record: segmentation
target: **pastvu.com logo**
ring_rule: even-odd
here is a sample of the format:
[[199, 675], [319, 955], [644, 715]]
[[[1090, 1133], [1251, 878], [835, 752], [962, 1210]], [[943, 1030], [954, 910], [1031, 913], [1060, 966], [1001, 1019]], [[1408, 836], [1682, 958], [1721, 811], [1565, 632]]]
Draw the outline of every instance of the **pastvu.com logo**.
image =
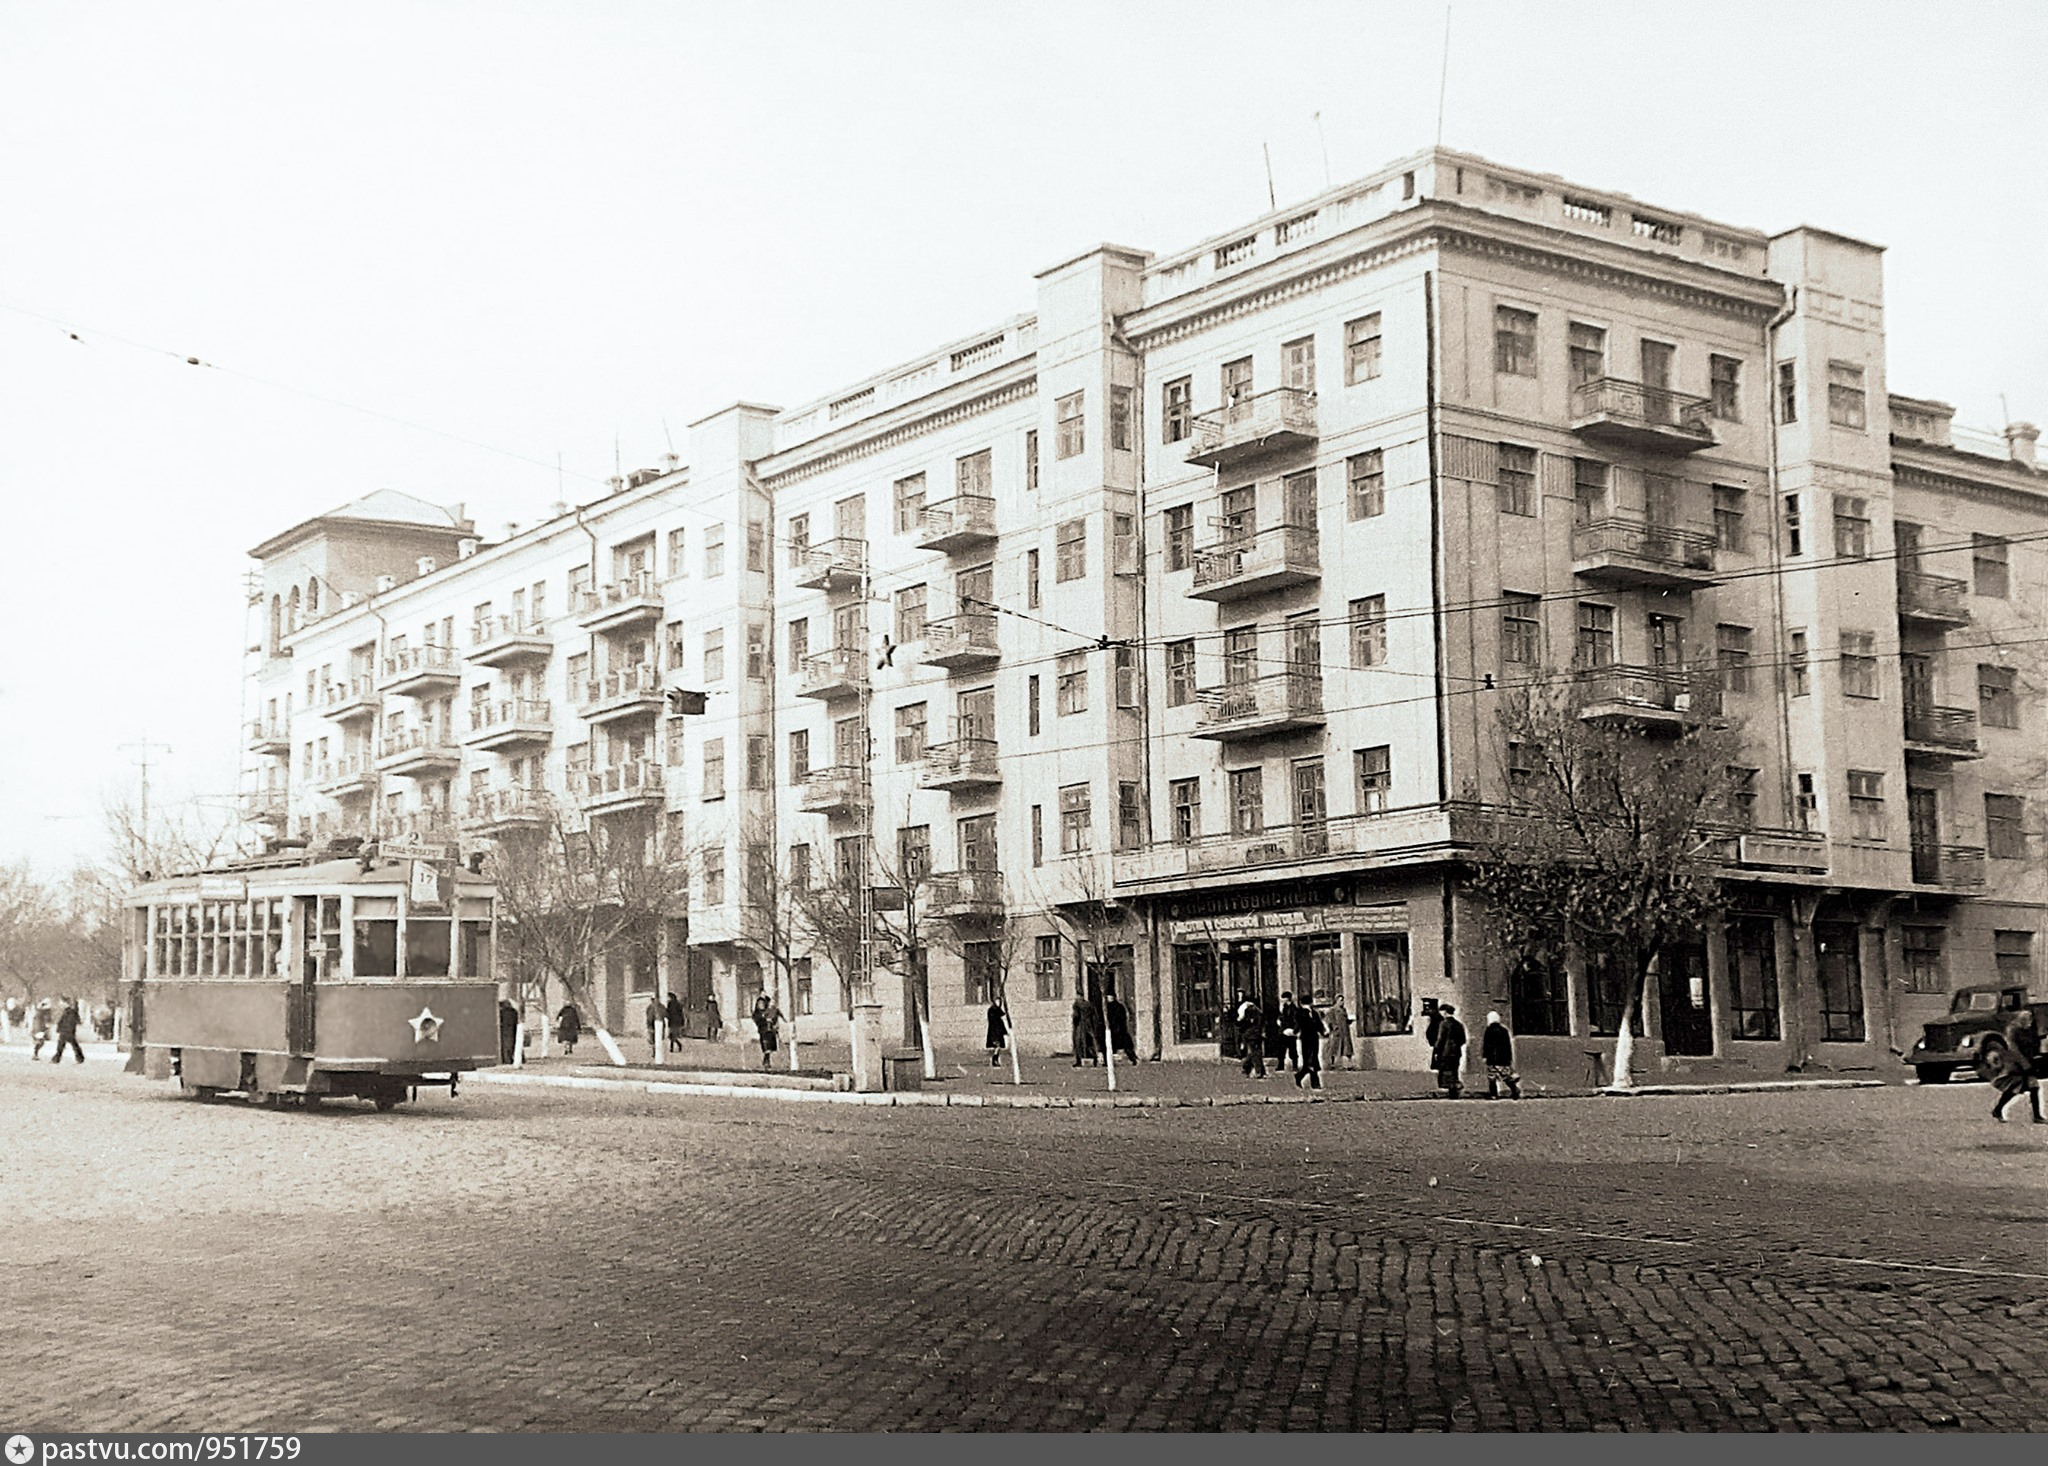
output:
[[25, 1466], [32, 1461], [36, 1453], [35, 1444], [31, 1438], [23, 1434], [13, 1434], [5, 1442], [5, 1459], [9, 1466]]

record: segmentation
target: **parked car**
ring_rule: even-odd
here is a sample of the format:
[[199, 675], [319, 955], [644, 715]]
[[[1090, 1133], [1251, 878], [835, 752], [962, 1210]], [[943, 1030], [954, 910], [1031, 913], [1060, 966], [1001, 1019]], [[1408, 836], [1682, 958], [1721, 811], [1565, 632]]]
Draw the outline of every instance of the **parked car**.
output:
[[1972, 1067], [1988, 1082], [2003, 1072], [2013, 1056], [2011, 1032], [2030, 1012], [2039, 1032], [2048, 1033], [2048, 1002], [2029, 1003], [2029, 989], [2023, 984], [1991, 984], [1968, 985], [1954, 992], [1949, 1013], [1927, 1024], [1907, 1058], [1922, 1084], [1944, 1084], [1957, 1068]]

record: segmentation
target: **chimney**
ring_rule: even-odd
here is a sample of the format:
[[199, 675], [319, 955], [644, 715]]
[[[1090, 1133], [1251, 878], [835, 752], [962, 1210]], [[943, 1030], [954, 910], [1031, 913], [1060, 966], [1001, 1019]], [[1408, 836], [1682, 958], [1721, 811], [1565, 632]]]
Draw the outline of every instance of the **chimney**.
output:
[[2036, 425], [2025, 422], [2014, 422], [2005, 427], [2003, 434], [2010, 459], [2032, 471], [2037, 471], [2036, 446], [2041, 431]]
[[474, 537], [465, 537], [458, 542], [459, 559], [466, 559], [472, 557], [478, 551], [479, 541]]
[[517, 522], [507, 521], [504, 525], [503, 539], [508, 541], [516, 537], [521, 529]]
[[432, 574], [437, 569], [437, 563], [434, 557], [428, 556], [418, 557], [416, 564], [417, 575], [424, 576]]
[[376, 580], [376, 589], [379, 593], [391, 591], [396, 583], [396, 577], [390, 574], [380, 574]]

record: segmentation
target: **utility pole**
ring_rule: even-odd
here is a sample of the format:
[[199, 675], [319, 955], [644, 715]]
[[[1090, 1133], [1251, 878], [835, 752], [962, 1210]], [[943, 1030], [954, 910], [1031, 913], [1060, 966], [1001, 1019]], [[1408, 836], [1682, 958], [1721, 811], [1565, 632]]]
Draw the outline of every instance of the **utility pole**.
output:
[[121, 750], [138, 749], [139, 785], [138, 827], [130, 832], [131, 867], [141, 869], [141, 857], [147, 851], [149, 840], [150, 753], [153, 749], [168, 753], [173, 751], [170, 746], [155, 743], [146, 736], [141, 740], [120, 745]]
[[856, 939], [851, 1021], [852, 1065], [857, 1089], [873, 1091], [882, 1088], [881, 1009], [875, 990], [874, 914], [872, 894], [873, 783], [871, 715], [873, 667], [873, 650], [869, 632], [869, 601], [871, 582], [866, 535], [859, 542], [857, 653], [862, 659], [857, 701], [859, 772], [856, 815], [858, 866], [851, 874]]

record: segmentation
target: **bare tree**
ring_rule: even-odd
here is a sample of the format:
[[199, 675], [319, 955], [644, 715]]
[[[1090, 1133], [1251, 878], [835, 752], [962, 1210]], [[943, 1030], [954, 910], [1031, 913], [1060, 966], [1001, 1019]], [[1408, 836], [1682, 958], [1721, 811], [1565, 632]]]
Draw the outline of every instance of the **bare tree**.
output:
[[776, 846], [774, 824], [757, 819], [742, 826], [743, 883], [739, 922], [741, 941], [767, 960], [776, 976], [778, 999], [788, 1019], [788, 1063], [792, 1073], [801, 1067], [797, 1029], [795, 974], [809, 924], [806, 917], [809, 881]]
[[[1075, 864], [1068, 881], [1073, 899], [1063, 903], [1047, 903], [1046, 912], [1075, 956], [1076, 1000], [1085, 1000], [1087, 975], [1092, 964], [1102, 964], [1109, 935], [1119, 924], [1118, 904], [1109, 895], [1104, 864], [1091, 853]], [[1107, 1011], [1108, 992], [1100, 990], [1092, 1007], [1092, 1020], [1101, 1039], [1107, 1088], [1113, 1092], [1118, 1086]]]
[[154, 809], [145, 822], [136, 804], [123, 800], [103, 803], [103, 825], [106, 841], [105, 865], [122, 889], [165, 874], [195, 871], [215, 866], [240, 853], [245, 826], [237, 815], [214, 812], [192, 802]]
[[1013, 1083], [1021, 1085], [1021, 1065], [1008, 991], [1009, 980], [1033, 948], [1035, 933], [1007, 909], [995, 918], [940, 920], [931, 923], [933, 945], [958, 955], [966, 971], [973, 972], [984, 955], [987, 960], [978, 968], [987, 981], [991, 1003], [1000, 1009], [1010, 1054]]
[[1511, 960], [1557, 952], [1566, 940], [1612, 961], [1625, 983], [1612, 1080], [1618, 1089], [1632, 1086], [1633, 1032], [1649, 976], [1666, 944], [1696, 936], [1724, 902], [1717, 858], [1735, 821], [1729, 770], [1738, 746], [1730, 729], [1699, 725], [1674, 738], [1660, 737], [1629, 719], [1586, 720], [1578, 684], [1524, 686], [1511, 694], [1498, 719], [1509, 746], [1502, 767], [1512, 803], [1479, 849], [1469, 885], [1488, 904], [1494, 937]]

